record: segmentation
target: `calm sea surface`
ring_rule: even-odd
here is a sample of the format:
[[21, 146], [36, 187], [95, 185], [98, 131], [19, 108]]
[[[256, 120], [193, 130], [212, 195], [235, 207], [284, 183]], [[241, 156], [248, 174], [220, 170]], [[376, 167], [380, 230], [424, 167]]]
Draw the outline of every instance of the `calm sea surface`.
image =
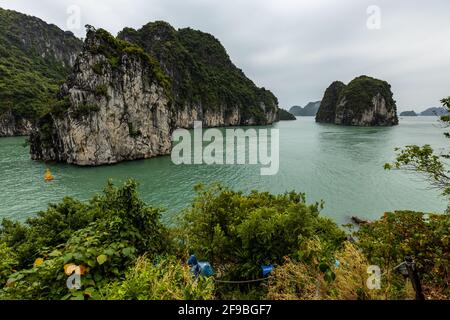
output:
[[42, 180], [47, 164], [30, 160], [27, 147], [23, 147], [25, 138], [0, 138], [0, 218], [7, 217], [22, 220], [46, 208], [48, 203], [60, 201], [66, 195], [86, 200], [102, 190], [109, 178], [118, 183], [130, 178], [138, 179], [140, 195], [147, 203], [167, 209], [163, 219], [169, 223], [175, 214], [189, 205], [194, 194], [193, 188], [196, 184], [218, 182], [245, 192], [255, 189], [277, 193], [293, 190], [306, 193], [309, 202], [324, 200], [325, 204], [323, 214], [332, 218], [339, 223], [347, 223], [350, 216], [355, 215], [368, 218], [379, 218], [386, 210], [407, 209], [431, 212], [441, 212], [447, 207], [438, 191], [430, 188], [423, 178], [412, 173], [384, 171], [383, 164], [394, 159], [394, 148], [412, 144], [430, 144], [440, 151], [449, 143], [442, 135], [444, 130], [440, 128], [435, 117], [407, 117], [400, 119], [400, 125], [392, 128], [359, 128], [316, 124], [311, 116], [293, 121], [284, 121], [273, 125], [280, 131], [280, 170], [276, 176], [261, 176], [259, 165], [174, 165], [169, 156], [146, 160], [126, 162], [111, 166], [95, 167], [79, 167], [63, 164], [48, 164], [55, 177], [54, 182], [46, 183]]

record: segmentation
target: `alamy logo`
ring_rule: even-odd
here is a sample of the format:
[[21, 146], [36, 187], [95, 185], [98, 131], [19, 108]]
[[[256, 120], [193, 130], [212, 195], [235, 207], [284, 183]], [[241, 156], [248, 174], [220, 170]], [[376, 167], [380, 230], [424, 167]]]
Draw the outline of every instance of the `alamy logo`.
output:
[[66, 12], [68, 16], [66, 23], [68, 29], [71, 30], [77, 30], [81, 29], [81, 9], [79, 6], [75, 5], [70, 5], [69, 7], [68, 5]]
[[367, 8], [366, 12], [368, 16], [367, 20], [366, 25], [369, 30], [377, 30], [381, 29], [381, 8], [376, 5], [372, 5]]
[[81, 289], [81, 273], [82, 275], [81, 267], [73, 264], [72, 264], [65, 266], [65, 274], [69, 276], [66, 282], [66, 287], [70, 290], [74, 289], [77, 290]]
[[279, 167], [279, 130], [262, 128], [258, 129], [251, 128], [245, 129], [240, 128], [220, 130], [216, 128], [212, 128], [203, 130], [201, 121], [195, 121], [194, 126], [193, 135], [188, 129], [178, 129], [174, 131], [172, 138], [174, 145], [171, 153], [171, 157], [174, 164], [178, 165], [182, 164], [189, 165], [193, 164], [242, 165], [247, 164], [254, 165], [261, 164], [260, 175], [274, 175], [278, 173]]
[[380, 267], [375, 265], [372, 265], [367, 268], [367, 272], [370, 276], [368, 278], [366, 284], [368, 289], [373, 290], [377, 290], [381, 289], [381, 271]]

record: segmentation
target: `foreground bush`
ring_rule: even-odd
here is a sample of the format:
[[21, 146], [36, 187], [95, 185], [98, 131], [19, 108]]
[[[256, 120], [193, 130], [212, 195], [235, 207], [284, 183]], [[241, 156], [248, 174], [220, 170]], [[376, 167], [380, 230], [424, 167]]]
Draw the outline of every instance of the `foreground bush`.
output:
[[315, 235], [332, 251], [341, 245], [345, 237], [344, 232], [331, 220], [319, 216], [320, 210], [320, 204], [307, 205], [303, 194], [293, 192], [280, 195], [274, 195], [264, 192], [253, 191], [248, 196], [217, 185], [207, 189], [200, 186], [198, 190], [198, 195], [194, 201], [191, 209], [184, 214], [183, 226], [185, 241], [190, 251], [196, 253], [199, 258], [208, 260], [227, 275], [236, 279], [260, 277], [260, 265], [279, 264], [284, 263], [284, 256], [291, 255], [297, 256], [299, 249], [303, 243]]
[[446, 214], [439, 215], [435, 214], [426, 215], [422, 213], [407, 211], [399, 211], [392, 213], [386, 213], [381, 219], [369, 224], [363, 225], [355, 235], [358, 239], [358, 245], [364, 252], [371, 264], [380, 266], [385, 276], [392, 277], [391, 281], [394, 285], [392, 290], [396, 290], [400, 286], [404, 286], [404, 281], [396, 281], [392, 269], [404, 260], [405, 256], [409, 255], [415, 260], [418, 272], [426, 289], [431, 292], [437, 290], [436, 294], [443, 294], [450, 298], [450, 215]]
[[48, 210], [38, 213], [36, 217], [30, 218], [23, 224], [19, 222], [6, 219], [3, 220], [0, 228], [0, 241], [13, 249], [17, 256], [18, 262], [19, 269], [31, 267], [41, 252], [66, 242], [77, 230], [87, 227], [92, 222], [102, 217], [104, 213], [101, 209], [97, 198], [93, 199], [90, 204], [84, 204], [71, 198], [66, 198], [59, 204], [50, 204]]
[[327, 286], [325, 296], [327, 299], [342, 300], [367, 300], [384, 299], [382, 290], [370, 289], [367, 287], [368, 273], [368, 268], [370, 264], [362, 251], [358, 249], [355, 245], [349, 242], [346, 242], [343, 248], [336, 253], [336, 259], [339, 263], [339, 265], [335, 267], [335, 280], [333, 281]]
[[288, 258], [284, 264], [275, 270], [269, 278], [267, 298], [275, 300], [322, 300], [326, 299], [341, 300], [369, 300], [382, 298], [380, 290], [369, 290], [366, 285], [368, 275], [367, 270], [369, 264], [361, 251], [354, 245], [347, 241], [344, 244], [343, 248], [336, 252], [334, 260], [336, 262], [332, 268], [332, 278], [328, 277], [321, 271], [321, 255], [324, 254], [320, 241], [315, 240], [311, 240], [308, 245], [308, 251], [313, 254], [313, 258], [308, 261], [294, 261]]
[[125, 279], [117, 281], [109, 285], [102, 294], [104, 299], [113, 300], [205, 300], [214, 298], [214, 283], [212, 279], [203, 277], [195, 278], [191, 274], [188, 266], [183, 264], [174, 257], [168, 257], [159, 259], [154, 262], [145, 257], [139, 257], [134, 265], [125, 273]]
[[[85, 203], [68, 198], [24, 223], [3, 220], [0, 230], [0, 299], [268, 299], [410, 299], [415, 296], [410, 284], [400, 275], [392, 271], [408, 254], [415, 259], [427, 298], [449, 299], [449, 255], [450, 215], [427, 215], [407, 211], [388, 213], [380, 220], [364, 225], [355, 233], [354, 242], [348, 241], [344, 232], [332, 221], [320, 216], [321, 204], [306, 205], [304, 194], [292, 193], [277, 195], [261, 192], [252, 192], [247, 195], [216, 185], [209, 188], [200, 187], [191, 208], [182, 213], [180, 224], [175, 228], [167, 228], [160, 222], [160, 210], [147, 205], [138, 198], [136, 182], [128, 181], [120, 189], [109, 183], [102, 194]], [[188, 253], [210, 262], [216, 272], [214, 278], [192, 277], [186, 262]], [[382, 271], [381, 290], [368, 290], [368, 265], [378, 265]], [[270, 264], [275, 267], [269, 277], [250, 284], [227, 284], [216, 280], [248, 280], [262, 277], [260, 266]], [[81, 275], [81, 288], [67, 288], [67, 282], [76, 271]]]
[[14, 268], [16, 268], [18, 264], [17, 257], [14, 251], [4, 243], [0, 243], [0, 288], [4, 286], [5, 285], [7, 281], [9, 276], [14, 272]]
[[[104, 191], [104, 195], [95, 197], [88, 204], [82, 205], [74, 201], [65, 200], [62, 206], [52, 206], [48, 211], [25, 226], [15, 223], [15, 228], [6, 227], [2, 233], [5, 239], [9, 240], [12, 246], [20, 249], [23, 244], [33, 247], [32, 253], [37, 252], [39, 257], [35, 260], [31, 268], [26, 268], [10, 276], [7, 287], [3, 290], [3, 298], [20, 299], [49, 299], [72, 298], [82, 299], [91, 297], [98, 298], [98, 290], [114, 279], [121, 277], [125, 271], [134, 261], [137, 256], [144, 254], [151, 256], [164, 252], [168, 244], [166, 231], [160, 220], [160, 210], [146, 206], [138, 197], [136, 190], [136, 182], [129, 181], [121, 188], [116, 188], [109, 184]], [[70, 226], [60, 232], [41, 233], [39, 245], [33, 246], [31, 242], [35, 239], [35, 231], [46, 227], [44, 222], [54, 216], [56, 223], [61, 217], [61, 207], [65, 213], [70, 212], [75, 216], [79, 213], [81, 217], [90, 217], [87, 221], [94, 220], [85, 227], [73, 232]], [[71, 267], [77, 267], [81, 270], [83, 290], [70, 290], [66, 287], [67, 271]], [[50, 247], [40, 245], [54, 242], [59, 238], [61, 242]], [[72, 214], [63, 216], [62, 225]], [[11, 239], [20, 238], [18, 242]], [[16, 234], [11, 230], [17, 230]]]

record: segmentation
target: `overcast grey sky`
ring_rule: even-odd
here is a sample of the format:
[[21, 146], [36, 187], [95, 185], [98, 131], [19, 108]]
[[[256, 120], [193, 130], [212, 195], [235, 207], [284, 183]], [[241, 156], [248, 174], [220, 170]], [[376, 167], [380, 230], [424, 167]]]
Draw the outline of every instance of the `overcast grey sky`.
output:
[[[361, 74], [371, 75], [391, 83], [399, 111], [412, 109], [421, 110], [431, 106], [439, 106], [439, 99], [450, 95], [450, 0], [411, 1], [401, 0], [340, 0], [139, 0], [0, 0], [0, 6], [36, 16], [67, 31], [67, 8], [71, 5], [77, 5], [81, 10], [81, 25], [89, 24], [106, 29], [115, 34], [126, 26], [137, 28], [150, 21], [165, 20], [177, 28], [190, 27], [211, 33], [222, 42], [235, 64], [239, 67], [258, 85], [272, 90], [279, 99], [281, 107], [288, 108], [295, 104], [304, 106], [309, 101], [320, 100], [326, 87], [334, 80], [348, 81]], [[371, 5], [377, 5], [381, 11], [380, 29], [371, 30], [367, 26], [368, 15], [367, 8]], [[73, 31], [78, 37], [84, 37], [84, 27]]]

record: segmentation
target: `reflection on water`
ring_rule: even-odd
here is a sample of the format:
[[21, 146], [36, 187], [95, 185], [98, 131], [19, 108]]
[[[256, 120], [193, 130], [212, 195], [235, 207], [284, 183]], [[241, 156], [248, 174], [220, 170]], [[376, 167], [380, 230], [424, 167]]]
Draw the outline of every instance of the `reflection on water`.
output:
[[306, 193], [309, 202], [325, 200], [324, 213], [340, 223], [346, 223], [349, 216], [358, 215], [369, 218], [376, 218], [386, 210], [407, 209], [442, 212], [446, 207], [437, 190], [431, 190], [422, 179], [400, 172], [385, 172], [382, 165], [394, 159], [394, 147], [429, 143], [438, 148], [445, 147], [447, 142], [442, 135], [443, 129], [438, 128], [434, 117], [402, 118], [399, 126], [386, 128], [361, 128], [316, 124], [313, 118], [303, 118], [296, 121], [276, 123], [274, 127], [280, 129], [280, 170], [276, 176], [260, 176], [260, 166], [238, 165], [174, 165], [168, 156], [145, 160], [121, 163], [117, 165], [91, 168], [79, 167], [63, 164], [49, 164], [55, 179], [52, 183], [44, 183], [43, 176], [47, 165], [29, 160], [28, 150], [22, 147], [24, 138], [0, 138], [0, 217], [23, 219], [45, 208], [48, 202], [58, 202], [66, 195], [85, 200], [100, 192], [109, 178], [119, 183], [130, 177], [139, 180], [141, 197], [148, 203], [167, 208], [164, 218], [168, 223], [175, 213], [188, 206], [194, 194], [193, 187], [198, 183], [218, 182], [246, 192], [255, 189], [279, 193], [292, 190]]

